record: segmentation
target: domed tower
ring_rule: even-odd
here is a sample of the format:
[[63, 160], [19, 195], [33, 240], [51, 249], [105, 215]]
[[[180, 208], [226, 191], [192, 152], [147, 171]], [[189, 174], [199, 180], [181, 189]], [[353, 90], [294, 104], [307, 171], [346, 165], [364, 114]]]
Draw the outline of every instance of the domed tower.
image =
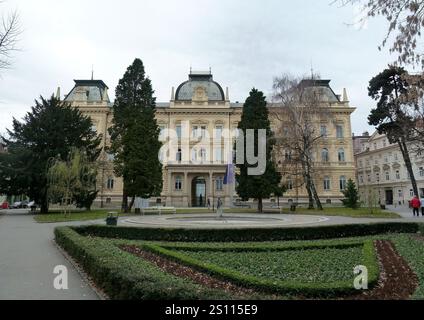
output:
[[229, 107], [228, 89], [226, 95], [220, 84], [213, 80], [213, 76], [211, 71], [194, 71], [190, 70], [189, 79], [178, 86], [175, 95], [173, 90], [171, 101], [171, 107], [182, 107], [180, 106], [188, 107], [193, 106], [197, 107], [200, 105], [218, 107]]

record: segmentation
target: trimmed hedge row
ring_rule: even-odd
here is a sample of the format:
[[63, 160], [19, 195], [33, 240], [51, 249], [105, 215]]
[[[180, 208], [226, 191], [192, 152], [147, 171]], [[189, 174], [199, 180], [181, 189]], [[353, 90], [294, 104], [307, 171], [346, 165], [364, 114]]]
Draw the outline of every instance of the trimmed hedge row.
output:
[[132, 240], [163, 241], [194, 242], [221, 242], [276, 241], [303, 240], [330, 239], [394, 233], [416, 233], [420, 230], [424, 233], [424, 225], [416, 223], [373, 223], [371, 224], [360, 224], [308, 227], [286, 228], [236, 229], [178, 229], [156, 228], [117, 227], [99, 226], [90, 226], [74, 227], [73, 229], [82, 235], [87, 235], [99, 237]]
[[[281, 281], [270, 279], [259, 278], [254, 276], [248, 275], [210, 263], [201, 261], [176, 251], [170, 250], [160, 246], [152, 244], [143, 244], [143, 248], [152, 252], [166, 257], [212, 275], [218, 277], [231, 281], [245, 287], [252, 288], [272, 293], [295, 295], [301, 295], [307, 297], [332, 297], [350, 294], [357, 292], [353, 285], [353, 277], [351, 281], [341, 281], [325, 283], [308, 283], [296, 281]], [[379, 276], [379, 270], [378, 263], [373, 243], [370, 239], [362, 243], [356, 243], [356, 246], [363, 246], [363, 265], [367, 267], [369, 272], [368, 276], [369, 286], [372, 287], [377, 284]], [[353, 243], [349, 243], [348, 246], [352, 247]], [[304, 249], [310, 248], [306, 246]]]
[[98, 286], [102, 288], [111, 299], [140, 300], [187, 300], [208, 299], [212, 300], [225, 299], [232, 299], [228, 294], [220, 290], [209, 289], [189, 281], [166, 273], [150, 263], [120, 249], [109, 240], [98, 239], [82, 236], [70, 228], [66, 227], [55, 228], [55, 241], [74, 258], [94, 280]]

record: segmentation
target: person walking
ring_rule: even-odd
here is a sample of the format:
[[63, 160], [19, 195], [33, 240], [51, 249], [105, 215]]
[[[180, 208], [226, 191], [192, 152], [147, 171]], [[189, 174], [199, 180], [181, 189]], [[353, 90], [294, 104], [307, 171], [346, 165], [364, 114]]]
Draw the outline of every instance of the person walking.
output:
[[413, 211], [413, 215], [419, 217], [419, 210], [421, 206], [421, 202], [418, 196], [413, 196], [415, 197], [411, 200], [411, 204]]
[[221, 198], [218, 198], [217, 205], [217, 214], [219, 218], [222, 218], [223, 216], [223, 204]]
[[211, 210], [211, 202], [209, 197], [207, 201], [207, 206], [208, 210]]
[[423, 218], [424, 216], [424, 195], [421, 200], [421, 211]]

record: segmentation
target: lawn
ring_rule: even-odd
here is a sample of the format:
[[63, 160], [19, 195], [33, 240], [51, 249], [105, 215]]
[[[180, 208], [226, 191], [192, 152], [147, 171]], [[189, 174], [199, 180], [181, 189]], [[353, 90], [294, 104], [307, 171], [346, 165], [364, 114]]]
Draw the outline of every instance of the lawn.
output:
[[[316, 209], [312, 210], [309, 210], [305, 208], [298, 208], [295, 212], [291, 212], [288, 208], [283, 209], [283, 214], [289, 214], [331, 216], [340, 216], [356, 218], [401, 218], [401, 216], [396, 213], [391, 212], [385, 210], [375, 209], [373, 213], [370, 213], [368, 208], [361, 208], [355, 209], [340, 207], [328, 207], [321, 211]], [[199, 208], [194, 208], [190, 209], [177, 209], [177, 214], [196, 214], [211, 213], [212, 211], [207, 209]], [[231, 209], [225, 209], [223, 212], [228, 214], [232, 213], [236, 214], [247, 213], [257, 213], [257, 208], [233, 208]], [[264, 211], [265, 214], [277, 214], [281, 213], [279, 209], [271, 209], [265, 208]]]
[[330, 248], [308, 249], [302, 248], [297, 250], [259, 251], [224, 252], [204, 250], [200, 251], [190, 251], [178, 250], [177, 252], [200, 261], [206, 262], [212, 264], [243, 274], [264, 279], [269, 279], [279, 281], [296, 281], [306, 283], [320, 283], [340, 281], [350, 281], [352, 278], [352, 271], [354, 267], [362, 263], [362, 247], [358, 245], [347, 248]]
[[[303, 208], [298, 208], [294, 214], [316, 215], [335, 216], [340, 216], [356, 218], [401, 218], [401, 216], [396, 213], [391, 212], [385, 210], [375, 209], [373, 213], [370, 213], [368, 208], [361, 208], [355, 209], [340, 207], [334, 207], [330, 208], [326, 208], [322, 211], [318, 210], [310, 210]], [[289, 213], [286, 209], [283, 213]]]
[[[48, 214], [38, 214], [34, 216], [35, 221], [39, 223], [56, 223], [60, 222], [79, 221], [86, 221], [93, 220], [106, 219], [110, 210], [95, 210], [91, 211], [72, 211], [70, 215], [66, 215], [66, 216], [62, 213], [58, 211], [53, 211]], [[124, 216], [130, 215], [129, 213]]]

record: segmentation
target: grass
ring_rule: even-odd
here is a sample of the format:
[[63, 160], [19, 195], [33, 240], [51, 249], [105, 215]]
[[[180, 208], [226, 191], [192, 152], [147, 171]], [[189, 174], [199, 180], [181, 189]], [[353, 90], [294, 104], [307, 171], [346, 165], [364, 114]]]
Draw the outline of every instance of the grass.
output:
[[[289, 214], [329, 216], [339, 216], [355, 218], [381, 218], [385, 219], [387, 218], [392, 219], [401, 218], [401, 216], [396, 213], [384, 210], [377, 209], [371, 214], [368, 208], [362, 208], [354, 209], [342, 207], [327, 207], [322, 211], [316, 209], [310, 210], [303, 208], [298, 208], [295, 212], [291, 212], [288, 208], [283, 209], [283, 214]], [[207, 209], [201, 208], [195, 208], [191, 209], [177, 209], [177, 214], [203, 214], [212, 213], [212, 211]], [[224, 212], [228, 214], [231, 213], [237, 214], [246, 213], [258, 213], [257, 208], [233, 208], [231, 209], [225, 209]], [[265, 208], [264, 211], [265, 214], [276, 214], [280, 213], [280, 209], [271, 209]]]
[[[110, 210], [94, 210], [92, 211], [72, 211], [71, 214], [66, 216], [62, 213], [58, 211], [53, 211], [48, 214], [39, 214], [34, 216], [35, 221], [39, 223], [57, 223], [61, 222], [80, 221], [86, 221], [93, 220], [106, 219]], [[125, 214], [126, 216], [132, 214]]]
[[395, 213], [389, 211], [383, 210], [378, 209], [373, 212], [375, 213], [370, 213], [368, 208], [361, 208], [355, 209], [340, 207], [337, 208], [334, 207], [330, 208], [326, 208], [322, 211], [318, 210], [310, 210], [302, 208], [298, 208], [294, 214], [316, 215], [335, 216], [340, 216], [356, 218], [393, 218], [391, 219], [401, 218], [401, 216]]
[[269, 252], [243, 251], [245, 252], [223, 252], [197, 251], [177, 251], [198, 260], [213, 264], [248, 275], [260, 278], [281, 281], [293, 281], [319, 283], [338, 281], [348, 281], [352, 279], [352, 271], [354, 267], [361, 264], [362, 249], [360, 246], [345, 248], [306, 249], [290, 250], [285, 250]]

